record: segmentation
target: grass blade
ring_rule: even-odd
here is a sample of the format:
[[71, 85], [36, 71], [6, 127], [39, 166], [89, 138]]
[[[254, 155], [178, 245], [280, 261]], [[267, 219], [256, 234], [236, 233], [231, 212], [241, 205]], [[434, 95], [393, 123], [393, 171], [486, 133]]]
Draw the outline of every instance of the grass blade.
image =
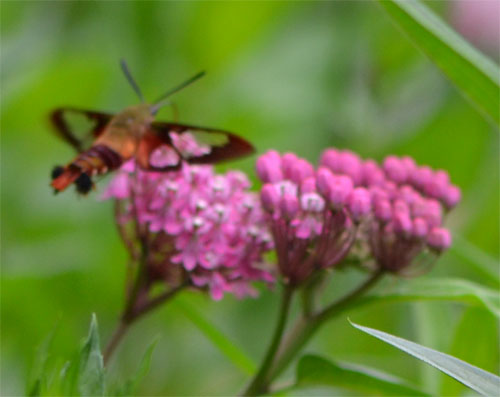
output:
[[173, 302], [173, 306], [177, 306], [180, 310], [224, 355], [237, 367], [244, 373], [251, 376], [256, 370], [256, 364], [239, 348], [235, 345], [218, 329], [206, 319], [203, 316], [193, 305], [180, 297]]
[[483, 307], [499, 318], [500, 318], [500, 297], [497, 291], [466, 280], [451, 278], [421, 278], [421, 279], [400, 283], [395, 289], [385, 290], [380, 290], [359, 299], [353, 304], [353, 307], [377, 302], [401, 302], [419, 300], [432, 300], [453, 301]]
[[447, 374], [477, 392], [485, 396], [492, 396], [500, 394], [500, 377], [480, 369], [454, 357], [393, 335], [374, 329], [362, 326], [351, 322], [354, 327], [387, 343], [421, 360]]
[[500, 72], [498, 66], [468, 43], [437, 16], [426, 6], [417, 0], [379, 0], [379, 4], [384, 8], [398, 25], [420, 49], [424, 51], [430, 58], [461, 91], [467, 97], [474, 103], [498, 125], [500, 121]]

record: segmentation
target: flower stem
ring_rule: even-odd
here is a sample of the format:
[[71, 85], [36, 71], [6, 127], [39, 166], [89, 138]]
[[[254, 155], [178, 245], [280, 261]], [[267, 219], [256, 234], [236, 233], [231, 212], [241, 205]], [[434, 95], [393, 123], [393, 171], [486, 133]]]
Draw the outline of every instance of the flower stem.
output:
[[368, 279], [358, 287], [342, 298], [328, 306], [319, 312], [309, 316], [301, 316], [296, 322], [292, 329], [285, 338], [279, 349], [275, 360], [270, 370], [267, 378], [270, 382], [276, 378], [290, 363], [302, 348], [322, 325], [327, 321], [338, 315], [353, 304], [356, 299], [362, 295], [381, 279], [384, 273], [380, 270], [371, 275]]
[[189, 285], [187, 284], [181, 284], [181, 285], [166, 291], [159, 295], [139, 305], [136, 303], [137, 294], [135, 294], [133, 303], [130, 299], [127, 303], [126, 308], [114, 332], [105, 349], [103, 360], [105, 365], [107, 364], [114, 351], [130, 327], [136, 320], [167, 301], [171, 299], [179, 292]]
[[283, 288], [281, 304], [277, 324], [269, 347], [257, 373], [243, 394], [243, 396], [252, 396], [260, 394], [267, 389], [269, 371], [282, 337], [289, 311], [294, 291], [294, 287], [286, 284]]
[[106, 366], [111, 356], [122, 339], [129, 327], [130, 323], [125, 321], [121, 320], [113, 333], [111, 338], [108, 343], [105, 349], [103, 356], [103, 361], [105, 366]]

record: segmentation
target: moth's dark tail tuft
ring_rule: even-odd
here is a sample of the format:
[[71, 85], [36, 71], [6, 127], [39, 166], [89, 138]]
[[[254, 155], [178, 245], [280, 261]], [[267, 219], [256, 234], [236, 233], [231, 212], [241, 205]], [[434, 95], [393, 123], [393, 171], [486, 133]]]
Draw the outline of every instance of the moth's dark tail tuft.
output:
[[60, 176], [64, 171], [64, 167], [59, 165], [55, 166], [54, 166], [51, 172], [51, 179], [53, 180]]
[[76, 189], [78, 193], [83, 194], [87, 194], [93, 187], [93, 183], [90, 177], [87, 173], [82, 173], [75, 181]]
[[57, 166], [54, 170], [52, 174], [53, 178], [55, 174], [55, 177], [52, 181], [51, 186], [58, 192], [65, 190], [69, 185], [77, 180], [82, 173], [82, 172], [79, 168], [68, 166], [70, 167], [62, 168], [62, 172]]

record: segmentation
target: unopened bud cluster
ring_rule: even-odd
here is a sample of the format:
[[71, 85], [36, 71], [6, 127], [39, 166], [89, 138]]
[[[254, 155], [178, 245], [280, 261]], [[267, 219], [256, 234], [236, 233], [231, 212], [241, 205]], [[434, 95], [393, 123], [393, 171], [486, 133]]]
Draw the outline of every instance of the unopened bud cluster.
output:
[[442, 227], [443, 212], [455, 206], [460, 199], [460, 190], [450, 183], [448, 174], [444, 171], [434, 171], [427, 166], [420, 167], [409, 157], [388, 156], [381, 166], [372, 160], [363, 160], [353, 152], [328, 149], [322, 154], [319, 165], [316, 169], [308, 162], [291, 153], [281, 154], [275, 151], [269, 151], [257, 160], [257, 173], [264, 184], [261, 191], [262, 204], [267, 213], [277, 253], [280, 272], [289, 282], [297, 284], [308, 278], [315, 269], [332, 267], [340, 263], [349, 253], [355, 242], [367, 246], [378, 267], [388, 271], [398, 272], [407, 267], [424, 251], [440, 253], [452, 243], [449, 231]]

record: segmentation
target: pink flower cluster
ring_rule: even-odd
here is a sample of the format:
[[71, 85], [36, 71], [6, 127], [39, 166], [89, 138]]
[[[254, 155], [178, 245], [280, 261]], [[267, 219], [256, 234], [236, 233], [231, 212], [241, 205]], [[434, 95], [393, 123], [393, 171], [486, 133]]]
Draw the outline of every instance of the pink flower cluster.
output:
[[225, 174], [215, 174], [211, 166], [191, 166], [185, 163], [180, 170], [166, 173], [146, 172], [136, 169], [133, 162], [128, 162], [115, 176], [105, 193], [104, 198], [115, 198], [126, 204], [124, 213], [119, 220], [122, 225], [135, 221], [144, 230], [140, 239], [146, 238], [149, 251], [148, 266], [150, 277], [171, 279], [172, 273], [181, 273], [181, 277], [195, 287], [209, 290], [213, 299], [218, 300], [227, 292], [242, 296], [255, 293], [250, 283], [255, 280], [272, 282], [273, 278], [270, 272], [263, 268], [263, 254], [272, 248], [272, 241], [267, 229], [266, 220], [257, 195], [248, 191], [250, 184], [246, 176], [241, 172], [231, 171]]
[[420, 167], [409, 157], [388, 156], [381, 166], [372, 160], [363, 160], [353, 152], [328, 149], [322, 155], [317, 170], [308, 162], [291, 153], [281, 155], [275, 151], [270, 151], [258, 158], [256, 166], [258, 175], [264, 183], [261, 192], [262, 205], [267, 212], [277, 253], [280, 273], [292, 283], [299, 283], [306, 279], [315, 269], [335, 266], [347, 256], [356, 241], [368, 247], [378, 266], [389, 271], [397, 272], [409, 266], [422, 251], [429, 249], [438, 254], [451, 244], [450, 234], [442, 225], [443, 211], [451, 209], [460, 199], [460, 190], [450, 183], [448, 175], [445, 171], [434, 171], [428, 167]]

